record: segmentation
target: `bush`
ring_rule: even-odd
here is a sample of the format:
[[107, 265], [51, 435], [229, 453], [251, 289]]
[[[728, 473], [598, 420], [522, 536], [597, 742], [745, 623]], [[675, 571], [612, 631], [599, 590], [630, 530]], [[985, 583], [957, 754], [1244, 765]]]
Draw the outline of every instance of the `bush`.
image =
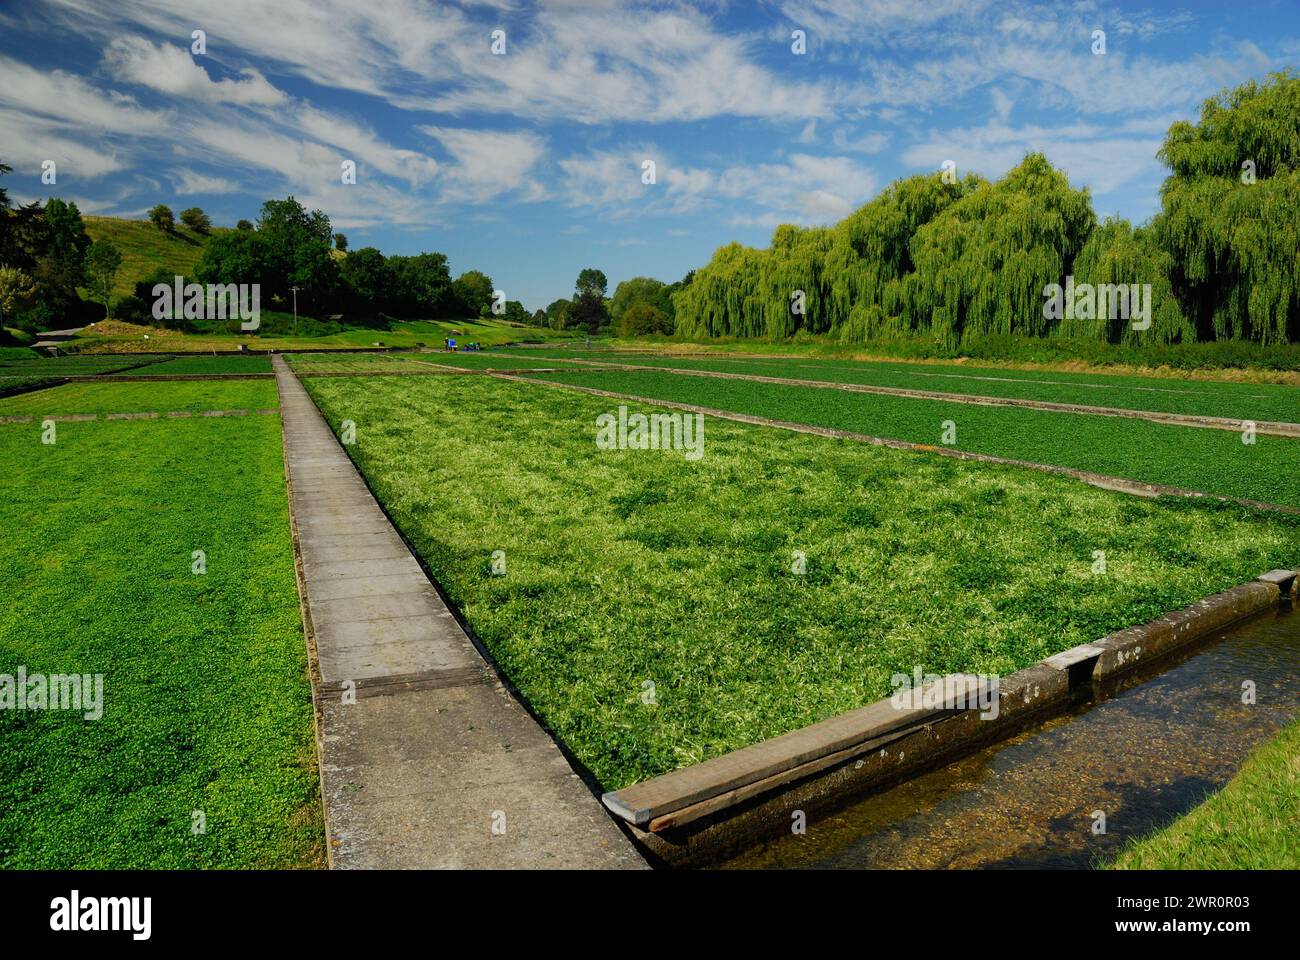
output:
[[657, 334], [668, 334], [672, 332], [672, 323], [664, 313], [656, 307], [644, 302], [637, 302], [626, 308], [623, 312], [618, 324], [619, 334], [625, 337], [632, 337]]
[[181, 222], [196, 232], [206, 234], [210, 232], [212, 226], [210, 218], [199, 207], [192, 207], [183, 211], [180, 215]]
[[167, 205], [159, 204], [153, 207], [149, 213], [149, 220], [155, 227], [165, 232], [172, 232], [175, 227], [175, 219], [172, 210]]
[[116, 319], [124, 322], [142, 325], [148, 325], [153, 323], [152, 310], [152, 304], [137, 295], [133, 294], [121, 298], [115, 306], [113, 314]]

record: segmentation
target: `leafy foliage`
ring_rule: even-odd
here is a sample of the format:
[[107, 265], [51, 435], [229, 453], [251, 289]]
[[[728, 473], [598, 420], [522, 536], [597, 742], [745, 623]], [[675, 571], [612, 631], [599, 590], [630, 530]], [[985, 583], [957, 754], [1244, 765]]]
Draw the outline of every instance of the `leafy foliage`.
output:
[[181, 222], [191, 229], [199, 233], [207, 233], [211, 231], [212, 225], [210, 217], [198, 207], [191, 207], [181, 212], [180, 217]]
[[122, 264], [122, 254], [111, 242], [105, 241], [92, 242], [86, 253], [84, 263], [87, 282], [92, 292], [104, 305], [106, 318], [110, 313], [110, 298], [117, 274]]
[[175, 217], [170, 207], [164, 204], [156, 204], [150, 211], [148, 216], [151, 223], [157, 228], [165, 232], [169, 232], [173, 230], [175, 226]]
[[1199, 124], [1177, 122], [1170, 129], [1159, 155], [1172, 171], [1161, 190], [1163, 210], [1153, 225], [1173, 260], [1170, 276], [1185, 310], [1201, 339], [1251, 339], [1267, 343], [1300, 341], [1300, 273], [1297, 257], [1300, 246], [1300, 75], [1279, 72], [1262, 84], [1252, 81], [1204, 103]]
[[457, 303], [469, 317], [485, 316], [489, 311], [494, 291], [494, 284], [490, 277], [477, 269], [464, 272], [453, 282], [453, 289]]
[[[1199, 340], [1249, 340], [1268, 344], [1300, 341], [1300, 76], [1281, 72], [1262, 84], [1253, 81], [1204, 103], [1199, 124], [1173, 123], [1159, 155], [1172, 171], [1161, 190], [1162, 210], [1149, 225], [1138, 228], [1114, 218], [1098, 226], [1087, 190], [1075, 190], [1042, 154], [1031, 154], [994, 184], [972, 174], [956, 183], [937, 174], [902, 179], [840, 223], [826, 228], [778, 227], [765, 251], [732, 244], [720, 248], [690, 286], [674, 295], [678, 333], [688, 337], [786, 337], [799, 333], [828, 334], [847, 343], [917, 337], [950, 349], [980, 338], [1048, 335], [1126, 343], [1187, 343]], [[1151, 285], [1151, 326], [1137, 330], [1125, 319], [1050, 318], [1044, 311], [1044, 288], [1072, 277], [1080, 284]]]

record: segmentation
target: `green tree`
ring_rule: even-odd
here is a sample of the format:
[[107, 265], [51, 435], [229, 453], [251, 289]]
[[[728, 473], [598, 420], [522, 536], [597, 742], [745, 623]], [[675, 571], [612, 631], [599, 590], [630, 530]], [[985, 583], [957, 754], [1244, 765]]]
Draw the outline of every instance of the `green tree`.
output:
[[1145, 330], [1135, 329], [1132, 321], [1112, 315], [1106, 318], [1062, 320], [1057, 329], [1065, 336], [1102, 337], [1114, 343], [1124, 342], [1135, 343], [1150, 339], [1167, 343], [1196, 340], [1195, 328], [1186, 320], [1170, 281], [1173, 261], [1169, 253], [1158, 244], [1155, 234], [1150, 228], [1135, 228], [1123, 218], [1110, 218], [1094, 229], [1074, 262], [1073, 269], [1076, 284], [1091, 284], [1095, 289], [1104, 285], [1121, 285], [1127, 288], [1151, 286], [1151, 326]]
[[123, 259], [120, 251], [108, 240], [92, 242], [85, 255], [85, 269], [88, 286], [92, 293], [104, 306], [106, 320], [110, 314], [110, 300], [113, 287]]
[[1052, 331], [1044, 314], [1044, 286], [1062, 282], [1096, 222], [1087, 189], [1073, 190], [1064, 174], [1054, 169], [1042, 154], [1031, 154], [996, 183], [981, 183], [917, 230], [910, 247], [915, 268], [905, 289], [906, 307], [915, 327], [954, 346], [966, 335], [1026, 333], [1034, 336]]
[[28, 309], [34, 304], [37, 291], [35, 282], [23, 271], [15, 267], [0, 265], [0, 331], [3, 327], [17, 325], [17, 316]]
[[175, 219], [172, 211], [170, 207], [164, 204], [157, 204], [150, 211], [148, 216], [151, 223], [158, 229], [168, 233], [174, 231], [175, 227]]
[[560, 298], [549, 304], [545, 309], [546, 325], [556, 330], [563, 330], [567, 325], [571, 303], [570, 299]]
[[654, 307], [663, 318], [672, 318], [674, 309], [668, 285], [656, 279], [648, 277], [634, 277], [618, 284], [611, 300], [609, 309], [612, 322], [619, 324], [625, 311], [639, 302]]
[[309, 314], [324, 308], [338, 292], [339, 279], [337, 263], [330, 253], [334, 235], [328, 217], [320, 210], [308, 211], [291, 196], [283, 200], [268, 200], [263, 205], [256, 230], [261, 242], [263, 296], [274, 298], [287, 305], [292, 301], [292, 287], [299, 287], [298, 302], [301, 310]]
[[513, 300], [505, 302], [502, 317], [506, 321], [523, 325], [527, 325], [531, 318], [521, 301]]
[[334, 241], [335, 249], [342, 252], [346, 252], [348, 248], [348, 240], [345, 234], [337, 231], [334, 235]]
[[250, 221], [246, 219], [241, 219], [237, 221], [236, 230], [247, 231], [251, 231], [255, 229], [254, 224]]
[[1187, 316], [1201, 339], [1253, 339], [1268, 343], [1300, 340], [1300, 271], [1296, 259], [1300, 238], [1300, 75], [1286, 72], [1271, 75], [1265, 83], [1249, 82], [1203, 103], [1199, 123], [1173, 123], [1158, 156], [1172, 170], [1162, 187], [1162, 211], [1153, 224], [1161, 245], [1172, 255], [1172, 283]]
[[569, 319], [573, 325], [583, 328], [590, 334], [594, 334], [609, 323], [609, 315], [604, 299], [594, 287], [589, 287], [576, 295], [569, 310]]
[[490, 309], [494, 293], [494, 284], [490, 277], [480, 271], [472, 270], [463, 273], [454, 280], [453, 287], [456, 303], [470, 317], [484, 316]]
[[212, 224], [209, 216], [198, 207], [191, 207], [181, 212], [180, 217], [181, 222], [196, 232], [207, 235], [211, 230]]
[[77, 289], [86, 282], [85, 256], [91, 242], [76, 204], [66, 202], [58, 198], [51, 198], [45, 205], [42, 216], [44, 226], [40, 234], [41, 251], [33, 275], [37, 285], [39, 322], [42, 326], [61, 323], [81, 304]]
[[344, 281], [352, 292], [358, 307], [368, 311], [384, 311], [390, 308], [389, 299], [394, 290], [394, 279], [388, 263], [382, 253], [374, 247], [364, 247], [353, 252], [340, 263], [340, 272]]
[[[263, 249], [264, 239], [257, 231], [237, 231], [219, 233], [208, 241], [195, 271], [195, 278], [204, 283], [227, 284], [262, 284], [265, 256]], [[172, 282], [173, 271], [162, 270], [163, 276], [154, 282]], [[152, 283], [147, 286], [152, 289]]]
[[672, 330], [671, 320], [657, 307], [644, 301], [637, 301], [623, 311], [618, 322], [619, 335], [625, 337], [635, 337], [656, 334], [670, 334]]
[[414, 256], [396, 256], [388, 258], [388, 265], [392, 276], [393, 290], [391, 300], [397, 313], [408, 318], [438, 316], [447, 312], [451, 301], [453, 288], [446, 256], [440, 253], [422, 253]]
[[602, 298], [606, 295], [608, 284], [606, 276], [602, 271], [592, 268], [585, 268], [579, 273], [575, 287], [575, 292], [579, 294], [588, 291], [594, 291]]

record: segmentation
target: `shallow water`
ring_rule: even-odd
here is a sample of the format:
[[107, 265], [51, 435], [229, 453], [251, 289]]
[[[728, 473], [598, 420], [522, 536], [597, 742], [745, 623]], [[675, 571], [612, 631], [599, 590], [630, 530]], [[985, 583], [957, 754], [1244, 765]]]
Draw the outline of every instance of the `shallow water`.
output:
[[[1253, 748], [1266, 741], [1300, 711], [1300, 612], [1282, 610], [1267, 612], [1204, 641], [1144, 681], [1130, 680], [1119, 690], [1097, 691], [1098, 699], [940, 769], [858, 801], [807, 825], [806, 833], [759, 844], [719, 866], [730, 868], [1081, 868], [1114, 858], [1128, 839], [1147, 834], [1185, 813], [1229, 780]], [[1255, 684], [1255, 704], [1243, 704], [1243, 682]], [[1093, 832], [1097, 810], [1105, 814], [1105, 833]]]

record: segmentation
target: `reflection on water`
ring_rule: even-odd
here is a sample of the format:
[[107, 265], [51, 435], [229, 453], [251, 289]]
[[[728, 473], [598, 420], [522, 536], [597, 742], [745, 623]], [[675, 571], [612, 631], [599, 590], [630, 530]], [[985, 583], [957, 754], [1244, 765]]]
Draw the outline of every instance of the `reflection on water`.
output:
[[[1125, 689], [1105, 692], [1102, 699], [928, 774], [859, 801], [808, 825], [806, 834], [763, 843], [721, 865], [732, 868], [935, 868], [1086, 867], [1113, 857], [1129, 838], [1145, 834], [1185, 813], [1230, 779], [1248, 753], [1300, 712], [1300, 612], [1281, 610], [1264, 614], [1212, 638], [1145, 682], [1128, 681]], [[1242, 703], [1244, 682], [1255, 684], [1255, 705]], [[1096, 810], [1104, 813], [1106, 833], [1092, 832]]]

